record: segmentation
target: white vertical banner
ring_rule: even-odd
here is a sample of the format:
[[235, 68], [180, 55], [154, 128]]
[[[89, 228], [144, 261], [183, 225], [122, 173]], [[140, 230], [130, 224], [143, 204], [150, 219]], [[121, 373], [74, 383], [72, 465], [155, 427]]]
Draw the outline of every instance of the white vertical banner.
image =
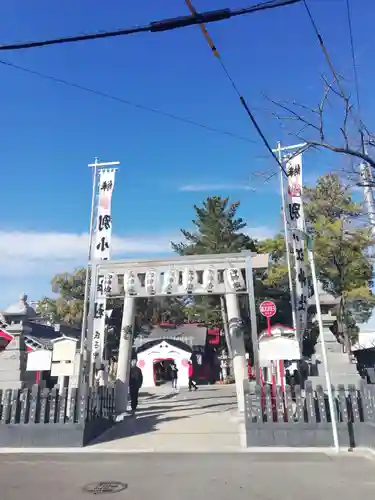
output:
[[[93, 261], [106, 260], [110, 258], [112, 226], [111, 204], [115, 178], [116, 169], [104, 169], [99, 171], [99, 190], [98, 197], [96, 221], [94, 237], [93, 256]], [[113, 275], [109, 274], [103, 277], [99, 277], [96, 285], [94, 311], [92, 345], [92, 361], [98, 367], [102, 364], [104, 350], [106, 339], [106, 311], [107, 295], [111, 293], [113, 284]]]
[[93, 260], [109, 260], [110, 255], [112, 228], [111, 205], [112, 195], [114, 187], [115, 173], [115, 169], [105, 169], [99, 171], [99, 192], [96, 221], [93, 254]]
[[287, 236], [293, 249], [293, 255], [296, 285], [296, 295], [295, 306], [297, 337], [301, 343], [307, 327], [307, 316], [309, 289], [305, 253], [304, 232], [305, 234], [305, 223], [302, 193], [303, 193], [302, 174], [302, 155], [300, 154], [293, 157], [286, 162], [287, 182], [286, 187], [287, 191], [286, 196], [287, 204], [286, 211], [287, 225], [289, 232]]

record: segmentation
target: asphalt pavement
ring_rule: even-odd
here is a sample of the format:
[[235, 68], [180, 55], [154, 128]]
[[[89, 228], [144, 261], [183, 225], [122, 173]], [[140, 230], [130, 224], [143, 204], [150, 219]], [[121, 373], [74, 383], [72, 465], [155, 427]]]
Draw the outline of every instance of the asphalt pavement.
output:
[[77, 454], [64, 455], [0, 455], [0, 500], [39, 500], [46, 498], [57, 500], [84, 500], [93, 495], [116, 500], [169, 500], [188, 500], [195, 499], [224, 500], [232, 499], [239, 500], [304, 500], [329, 499], [352, 500], [356, 498], [372, 498], [375, 488], [375, 461], [353, 454], [338, 456], [311, 453], [275, 454], [264, 453], [258, 454], [241, 453], [189, 454], [150, 453], [142, 454]]

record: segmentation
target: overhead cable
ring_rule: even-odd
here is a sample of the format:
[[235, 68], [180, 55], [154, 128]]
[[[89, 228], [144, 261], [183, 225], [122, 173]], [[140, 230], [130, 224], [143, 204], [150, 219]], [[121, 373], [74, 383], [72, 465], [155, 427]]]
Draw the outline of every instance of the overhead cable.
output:
[[231, 132], [214, 127], [164, 111], [141, 104], [130, 101], [120, 97], [112, 95], [108, 93], [88, 87], [63, 79], [49, 75], [33, 70], [2, 60], [0, 60], [0, 64], [38, 77], [58, 83], [108, 99], [136, 108], [156, 114], [184, 123], [198, 127], [203, 129], [250, 143], [256, 144], [256, 142], [248, 138], [235, 134]]
[[331, 72], [338, 87], [343, 98], [346, 100], [348, 99], [339, 78], [337, 73], [333, 65], [332, 61], [325, 44], [315, 21], [309, 8], [306, 0], [302, 0], [306, 9], [309, 18], [319, 43]]
[[358, 111], [360, 115], [360, 102], [359, 87], [358, 76], [355, 51], [352, 24], [350, 6], [349, 0], [346, 0], [347, 18], [348, 20], [349, 34], [351, 50], [351, 54], [353, 70], [355, 86]]
[[[217, 48], [203, 23], [199, 23], [201, 31], [211, 50], [213, 55], [217, 58], [227, 78], [237, 95], [241, 104], [251, 121], [262, 141], [267, 149], [275, 160], [286, 177], [287, 173], [282, 163], [273, 151], [271, 146], [260, 127], [254, 115], [250, 109], [244, 97], [243, 97], [236, 84], [229, 72]], [[192, 4], [190, 0], [185, 0], [186, 4], [193, 16], [199, 17], [199, 15]]]
[[[302, 0], [315, 33], [328, 65], [342, 97], [347, 104], [349, 100], [341, 83], [338, 75], [333, 65], [333, 63], [316, 23], [309, 8], [306, 0]], [[361, 138], [362, 148], [362, 153], [365, 154], [364, 142], [363, 131], [363, 124], [359, 118], [359, 130]], [[356, 117], [354, 116], [353, 109], [349, 105], [348, 111], [356, 121]], [[352, 37], [351, 27], [351, 23], [350, 10], [348, 11], [349, 25], [351, 36]], [[348, 9], [349, 9], [349, 5], [347, 4]], [[354, 44], [353, 47], [354, 50]]]
[[350, 44], [351, 50], [351, 55], [353, 71], [355, 88], [356, 93], [357, 107], [359, 116], [360, 124], [360, 134], [362, 151], [365, 155], [366, 151], [363, 129], [363, 124], [361, 118], [361, 108], [359, 88], [358, 74], [357, 69], [355, 48], [354, 43], [354, 39], [352, 25], [350, 5], [349, 0], [346, 0], [346, 7], [348, 23]]
[[203, 23], [210, 23], [225, 20], [234, 17], [261, 11], [294, 4], [302, 0], [270, 0], [265, 2], [259, 3], [248, 7], [237, 9], [232, 9], [228, 8], [203, 12], [196, 15], [175, 17], [151, 22], [149, 24], [111, 31], [100, 32], [50, 39], [39, 41], [23, 42], [4, 45], [0, 45], [0, 51], [8, 51], [25, 49], [85, 41], [99, 39], [129, 35], [144, 32], [156, 33], [173, 30]]

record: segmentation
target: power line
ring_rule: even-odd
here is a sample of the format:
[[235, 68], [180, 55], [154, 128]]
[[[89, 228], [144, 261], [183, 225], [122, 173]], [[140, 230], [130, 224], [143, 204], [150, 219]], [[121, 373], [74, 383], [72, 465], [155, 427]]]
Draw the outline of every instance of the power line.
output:
[[144, 32], [148, 32], [155, 33], [177, 29], [204, 23], [210, 23], [225, 20], [234, 17], [261, 11], [294, 4], [302, 0], [270, 0], [265, 2], [239, 9], [234, 9], [227, 8], [218, 10], [202, 12], [195, 15], [175, 17], [151, 22], [149, 24], [122, 29], [114, 31], [108, 31], [50, 39], [40, 41], [24, 42], [5, 45], [0, 45], [0, 51], [6, 51], [25, 49], [69, 43], [129, 35]]
[[364, 136], [362, 119], [361, 118], [361, 108], [359, 88], [358, 74], [357, 70], [356, 57], [354, 42], [353, 31], [352, 26], [351, 13], [349, 0], [346, 0], [346, 6], [348, 23], [351, 52], [352, 63], [354, 79], [356, 95], [357, 105], [359, 117], [359, 129], [362, 151], [364, 155], [366, 152]]
[[350, 4], [349, 0], [346, 0], [346, 5], [348, 22], [351, 52], [353, 70], [355, 85], [358, 112], [360, 116], [360, 108], [361, 110], [360, 102], [358, 75], [356, 61], [356, 57], [354, 43], [354, 39], [353, 34], [351, 17]]
[[[250, 109], [245, 99], [242, 95], [239, 89], [234, 80], [230, 74], [212, 39], [203, 23], [200, 23], [200, 28], [204, 37], [208, 44], [211, 49], [212, 53], [218, 60], [227, 78], [237, 95], [242, 106], [250, 119], [258, 134], [261, 138], [265, 146], [277, 163], [281, 169], [285, 176], [287, 176], [287, 173], [285, 169], [279, 159], [273, 151], [271, 146], [260, 127], [254, 115]], [[190, 0], [185, 0], [185, 2], [193, 16], [198, 16], [197, 12], [193, 6]]]
[[217, 133], [241, 140], [249, 143], [256, 144], [256, 141], [247, 138], [236, 134], [194, 121], [171, 113], [160, 110], [137, 103], [97, 90], [63, 79], [55, 77], [33, 70], [2, 60], [0, 60], [0, 64], [38, 77], [58, 83], [108, 99], [139, 109], [163, 116], [174, 120], [201, 128], [205, 130]]
[[329, 66], [338, 87], [343, 98], [347, 99], [345, 92], [341, 84], [338, 76], [328, 52], [322, 37], [320, 33], [316, 23], [309, 8], [306, 0], [302, 0], [313, 28], [315, 33], [324, 55], [327, 62]]
[[[315, 33], [324, 55], [327, 63], [331, 71], [339, 90], [342, 97], [347, 104], [349, 103], [349, 99], [346, 94], [335, 69], [333, 65], [332, 60], [329, 54], [325, 44], [310, 10], [307, 3], [307, 0], [302, 0]], [[363, 154], [365, 154], [364, 138], [363, 133], [363, 124], [359, 118], [359, 132], [361, 137], [362, 149]], [[353, 110], [349, 105], [348, 111], [353, 117], [357, 121], [354, 115]], [[352, 40], [351, 22], [350, 11], [349, 9], [348, 14], [350, 22], [350, 30], [351, 38]], [[354, 62], [355, 60], [355, 53], [354, 55]], [[354, 42], [353, 44], [353, 50], [354, 48]]]

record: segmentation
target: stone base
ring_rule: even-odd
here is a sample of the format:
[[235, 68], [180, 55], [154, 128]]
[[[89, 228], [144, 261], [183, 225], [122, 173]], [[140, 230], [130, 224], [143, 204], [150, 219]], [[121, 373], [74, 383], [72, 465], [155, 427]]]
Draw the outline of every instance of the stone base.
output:
[[26, 424], [0, 424], [0, 447], [19, 448], [51, 448], [59, 447], [63, 448], [70, 447], [81, 447], [86, 446], [101, 434], [110, 428], [114, 422], [110, 419], [102, 418], [80, 424], [72, 424], [68, 423], [62, 424], [44, 424], [40, 423], [36, 424], [32, 423]]

